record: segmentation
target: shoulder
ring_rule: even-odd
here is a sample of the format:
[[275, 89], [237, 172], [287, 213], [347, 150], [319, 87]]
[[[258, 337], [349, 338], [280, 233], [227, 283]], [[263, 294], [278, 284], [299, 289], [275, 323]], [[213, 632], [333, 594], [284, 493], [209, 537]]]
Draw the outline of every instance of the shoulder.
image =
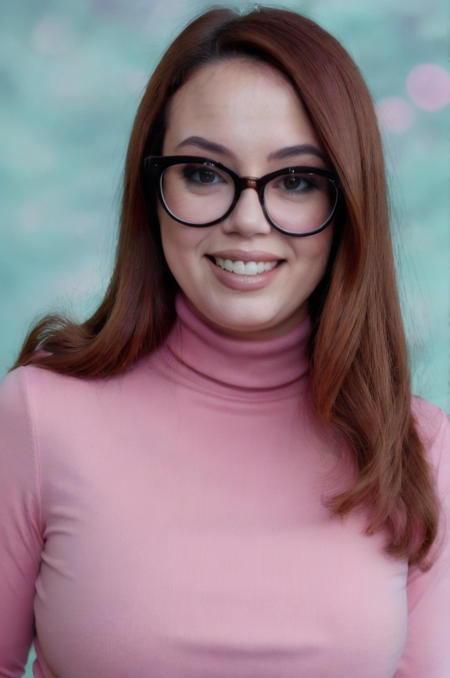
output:
[[73, 389], [80, 380], [66, 376], [35, 366], [27, 366], [18, 368], [7, 374], [0, 382], [0, 407], [14, 413], [19, 408], [30, 407], [34, 400], [42, 402], [47, 400], [60, 399], [65, 391]]
[[54, 434], [59, 429], [63, 429], [70, 421], [76, 429], [76, 423], [95, 418], [95, 411], [98, 410], [99, 393], [108, 388], [108, 380], [93, 381], [64, 375], [36, 366], [25, 366], [8, 373], [0, 383], [0, 425], [2, 434], [6, 431], [18, 433], [21, 427], [26, 428], [33, 439], [40, 440], [48, 433]]
[[444, 411], [416, 396], [413, 400], [412, 412], [416, 423], [418, 433], [424, 446], [426, 458], [429, 464], [439, 503], [440, 511], [440, 525], [441, 539], [437, 539], [439, 544], [443, 544], [446, 549], [450, 548], [450, 420]]
[[419, 436], [425, 447], [429, 461], [435, 465], [450, 460], [450, 424], [449, 419], [445, 412], [420, 397], [414, 396], [412, 400], [412, 412]]
[[0, 383], [0, 425], [2, 429], [22, 426], [25, 419], [29, 430], [42, 441], [51, 438], [67, 436], [78, 437], [82, 428], [86, 432], [100, 431], [104, 426], [116, 426], [119, 420], [123, 422], [124, 412], [133, 416], [141, 401], [157, 398], [156, 389], [152, 388], [155, 384], [155, 371], [149, 361], [144, 360], [129, 371], [113, 377], [97, 379], [87, 379], [64, 375], [36, 366], [21, 367], [7, 374]]
[[0, 382], [0, 421], [3, 425], [7, 422], [12, 422], [18, 417], [28, 416], [30, 411], [30, 377], [35, 372], [37, 373], [42, 371], [37, 368], [27, 367], [20, 367], [6, 374]]
[[12, 395], [16, 398], [36, 399], [40, 402], [58, 400], [68, 398], [85, 397], [89, 393], [102, 392], [114, 389], [126, 382], [133, 381], [133, 377], [142, 370], [142, 366], [134, 367], [129, 371], [115, 376], [102, 378], [86, 378], [67, 375], [35, 365], [20, 367], [8, 373], [0, 382], [0, 396], [4, 395], [8, 401]]

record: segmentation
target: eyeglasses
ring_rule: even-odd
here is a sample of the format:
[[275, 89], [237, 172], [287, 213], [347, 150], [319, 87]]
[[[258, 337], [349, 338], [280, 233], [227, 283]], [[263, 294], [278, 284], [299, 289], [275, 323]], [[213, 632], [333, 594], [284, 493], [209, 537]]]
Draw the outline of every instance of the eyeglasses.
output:
[[144, 161], [144, 166], [157, 190], [160, 201], [165, 210], [174, 220], [191, 227], [207, 227], [225, 220], [235, 207], [243, 190], [251, 187], [257, 191], [262, 210], [268, 222], [277, 230], [287, 235], [301, 237], [312, 235], [325, 229], [333, 219], [337, 208], [340, 184], [336, 171], [305, 166], [287, 167], [268, 174], [260, 178], [242, 177], [220, 163], [210, 159], [196, 156], [147, 156]]

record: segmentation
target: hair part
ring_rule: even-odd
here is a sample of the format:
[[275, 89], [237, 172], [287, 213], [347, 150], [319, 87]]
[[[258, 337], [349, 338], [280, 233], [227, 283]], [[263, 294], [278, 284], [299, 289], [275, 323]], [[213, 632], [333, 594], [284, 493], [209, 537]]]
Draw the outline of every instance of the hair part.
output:
[[340, 44], [313, 21], [287, 10], [260, 8], [241, 15], [229, 9], [210, 10], [191, 23], [172, 43], [151, 77], [136, 116], [126, 157], [120, 231], [114, 271], [102, 303], [92, 317], [79, 324], [48, 315], [29, 333], [15, 366], [30, 364], [83, 378], [104, 378], [124, 371], [162, 344], [175, 320], [174, 302], [177, 286], [163, 256], [154, 193], [149, 189], [142, 169], [144, 156], [161, 154], [167, 114], [172, 95], [200, 68], [211, 62], [240, 57], [270, 64], [291, 82], [304, 106], [333, 168], [339, 173], [343, 198], [336, 224], [331, 258], [325, 276], [309, 300], [313, 327], [309, 350], [313, 401], [318, 418], [338, 436], [352, 460], [357, 475], [354, 484], [329, 502], [331, 509], [341, 517], [362, 506], [370, 510], [369, 534], [386, 529], [388, 554], [424, 566], [437, 531], [437, 502], [424, 452], [411, 413], [411, 393], [406, 344], [399, 303], [389, 225], [382, 146], [371, 97], [357, 67]]

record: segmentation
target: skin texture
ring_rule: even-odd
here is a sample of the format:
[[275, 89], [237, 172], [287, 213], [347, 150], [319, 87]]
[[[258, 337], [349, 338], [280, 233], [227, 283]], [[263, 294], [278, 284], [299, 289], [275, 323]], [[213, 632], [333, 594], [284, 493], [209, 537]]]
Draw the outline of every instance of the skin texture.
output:
[[[307, 300], [324, 274], [332, 243], [332, 225], [315, 235], [304, 238], [287, 236], [273, 229], [265, 218], [255, 190], [246, 188], [234, 210], [223, 223], [204, 228], [193, 228], [177, 223], [159, 205], [159, 215], [164, 253], [169, 267], [195, 313], [210, 325], [232, 336], [251, 339], [267, 339], [283, 335], [301, 323], [308, 314]], [[293, 88], [284, 76], [270, 66], [241, 59], [210, 64], [200, 69], [175, 93], [170, 106], [163, 148], [163, 155], [197, 155], [217, 160], [242, 176], [258, 177], [289, 165], [300, 164], [323, 168], [327, 165], [312, 124]], [[278, 261], [277, 267], [267, 273], [251, 276], [242, 276], [221, 269], [209, 258], [214, 255], [244, 261]], [[285, 148], [307, 144], [317, 150], [283, 152], [284, 157], [278, 157]]]

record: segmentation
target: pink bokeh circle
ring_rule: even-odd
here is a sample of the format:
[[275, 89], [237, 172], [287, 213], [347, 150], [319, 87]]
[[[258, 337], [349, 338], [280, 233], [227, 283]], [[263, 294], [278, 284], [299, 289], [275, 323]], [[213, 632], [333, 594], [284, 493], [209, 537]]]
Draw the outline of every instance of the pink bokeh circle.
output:
[[380, 124], [386, 129], [394, 133], [402, 133], [408, 130], [412, 125], [414, 118], [414, 109], [408, 101], [399, 97], [386, 97], [377, 102], [376, 107], [377, 116]]
[[423, 63], [413, 68], [410, 72], [407, 77], [406, 85], [409, 96], [415, 105], [424, 110], [431, 111], [436, 111], [444, 107], [450, 103], [450, 73], [438, 64], [432, 63]]

